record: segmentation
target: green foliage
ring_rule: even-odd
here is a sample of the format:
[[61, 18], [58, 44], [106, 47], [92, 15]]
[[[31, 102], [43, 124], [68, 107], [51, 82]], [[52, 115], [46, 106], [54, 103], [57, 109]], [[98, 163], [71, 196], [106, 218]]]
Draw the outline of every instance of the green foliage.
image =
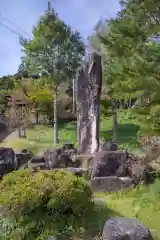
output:
[[0, 78], [0, 111], [1, 113], [4, 112], [7, 105], [7, 101], [6, 97], [9, 92], [13, 90], [14, 86], [14, 77], [12, 76], [4, 76]]
[[15, 221], [10, 219], [10, 218], [2, 216], [0, 218], [0, 229], [1, 227], [0, 234], [0, 239], [3, 240], [8, 240], [12, 239], [10, 238], [12, 233], [14, 230], [16, 226], [16, 225]]
[[21, 39], [21, 43], [25, 56], [24, 56], [21, 68], [25, 70], [30, 73], [41, 73], [44, 77], [44, 75], [49, 77], [51, 81], [52, 87], [55, 94], [54, 99], [54, 143], [58, 145], [58, 136], [57, 113], [57, 98], [58, 88], [61, 83], [67, 81], [71, 80], [76, 74], [77, 69], [80, 65], [85, 52], [84, 45], [79, 33], [75, 31], [72, 31], [70, 27], [65, 24], [58, 16], [53, 9], [50, 9], [41, 16], [37, 25], [33, 29], [33, 39], [29, 40]]
[[27, 170], [22, 170], [15, 172], [13, 172], [4, 177], [3, 181], [0, 184], [1, 191], [0, 196], [0, 204], [2, 208], [4, 208], [11, 220], [13, 218], [17, 225], [16, 229], [8, 235], [11, 236], [16, 235], [11, 239], [18, 239], [15, 237], [19, 236], [19, 239], [24, 239], [28, 240], [35, 239], [47, 239], [51, 236], [59, 234], [62, 235], [77, 230], [84, 222], [88, 214], [92, 212], [92, 207], [93, 207], [91, 190], [85, 180], [77, 177], [66, 171], [42, 171], [34, 173]]
[[12, 76], [4, 76], [0, 78], [0, 87], [1, 91], [2, 89], [6, 90], [9, 89], [13, 89], [14, 85], [14, 77]]
[[33, 102], [33, 106], [35, 110], [37, 115], [40, 113], [46, 114], [49, 120], [53, 120], [53, 98], [54, 100], [53, 90], [49, 79], [47, 78], [42, 78], [41, 76], [41, 78], [34, 80], [36, 79], [27, 79], [21, 82], [21, 85], [23, 90], [27, 95], [32, 102]]
[[101, 99], [100, 102], [100, 115], [101, 119], [106, 118], [104, 117], [109, 117], [113, 115], [112, 108], [111, 110], [112, 105], [112, 101], [111, 100], [107, 100]]
[[150, 134], [159, 134], [160, 130], [160, 125], [159, 104], [160, 100], [159, 95], [160, 88], [159, 79], [160, 68], [159, 64], [160, 54], [160, 46], [157, 42], [150, 39], [149, 37], [152, 36], [159, 35], [160, 28], [159, 7], [159, 2], [155, 0], [153, 1], [140, 1], [128, 0], [126, 1], [121, 1], [122, 9], [115, 19], [110, 19], [107, 24], [109, 29], [108, 32], [107, 37], [100, 38], [104, 46], [105, 54], [105, 77], [108, 88], [112, 94], [112, 97], [116, 99], [123, 99], [127, 101], [132, 98], [135, 98], [139, 100], [138, 104], [134, 109], [134, 113], [138, 119], [142, 122], [145, 128], [142, 130]]
[[63, 81], [67, 80], [75, 74], [78, 67], [84, 54], [84, 45], [78, 32], [75, 32], [70, 29], [70, 27], [65, 24], [52, 9], [45, 12], [43, 16], [41, 16], [37, 25], [33, 29], [33, 36], [34, 36], [32, 40], [26, 40], [22, 39], [21, 43], [25, 53], [25, 58], [23, 58], [23, 63], [29, 71], [45, 73], [51, 77], [53, 84], [58, 85]]

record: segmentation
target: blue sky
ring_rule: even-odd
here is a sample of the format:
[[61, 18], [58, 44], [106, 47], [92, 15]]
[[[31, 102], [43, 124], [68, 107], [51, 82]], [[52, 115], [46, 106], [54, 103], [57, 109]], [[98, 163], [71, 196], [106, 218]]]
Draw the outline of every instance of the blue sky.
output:
[[[119, 9], [119, 0], [51, 0], [51, 4], [55, 9], [61, 19], [62, 19], [74, 29], [79, 31], [84, 39], [87, 39], [87, 36], [91, 34], [95, 25], [100, 18], [109, 18], [115, 16]], [[7, 18], [30, 34], [31, 34], [32, 28], [36, 23], [38, 19], [43, 13], [47, 6], [47, 0], [0, 0], [0, 22], [17, 31], [25, 37], [28, 37], [22, 31], [14, 26], [10, 23], [6, 21], [3, 17]], [[19, 43], [19, 37], [11, 32], [7, 29], [0, 25], [0, 76], [11, 74], [16, 72], [20, 63], [21, 51]]]

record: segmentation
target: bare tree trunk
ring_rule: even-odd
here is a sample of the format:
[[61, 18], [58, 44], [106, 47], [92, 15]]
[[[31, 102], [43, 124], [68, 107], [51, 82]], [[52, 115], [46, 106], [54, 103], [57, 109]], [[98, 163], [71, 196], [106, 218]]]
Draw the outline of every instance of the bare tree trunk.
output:
[[113, 126], [114, 132], [113, 141], [116, 143], [118, 143], [118, 123], [117, 116], [117, 112], [116, 110], [113, 116]]
[[59, 143], [58, 134], [58, 123], [57, 108], [57, 85], [55, 88], [54, 103], [54, 143], [55, 145]]
[[73, 114], [76, 114], [76, 97], [75, 84], [75, 80], [74, 78], [72, 83], [73, 93]]
[[26, 138], [26, 128], [24, 123], [22, 123], [22, 137], [25, 138]]
[[113, 110], [113, 132], [114, 130], [113, 141], [116, 143], [118, 143], [118, 127], [117, 112], [116, 101], [113, 101], [112, 112]]
[[18, 135], [21, 139], [21, 127], [19, 123], [18, 124]]
[[36, 110], [36, 124], [40, 123], [39, 122], [39, 112], [40, 111]]

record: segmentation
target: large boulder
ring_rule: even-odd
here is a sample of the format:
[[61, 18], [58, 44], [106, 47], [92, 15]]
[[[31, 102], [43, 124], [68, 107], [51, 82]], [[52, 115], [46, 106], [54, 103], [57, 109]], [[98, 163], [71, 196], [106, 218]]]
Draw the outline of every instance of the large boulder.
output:
[[18, 168], [18, 163], [16, 155], [13, 149], [11, 148], [4, 147], [0, 147], [0, 176], [3, 176], [5, 174], [15, 170]]
[[133, 164], [132, 167], [132, 178], [134, 182], [134, 184], [135, 186], [140, 183], [144, 183], [146, 184], [153, 183], [155, 179], [156, 175], [155, 176], [155, 171], [150, 164], [142, 164], [136, 163], [138, 164]]
[[62, 151], [63, 150], [59, 148], [57, 149], [47, 149], [44, 153], [44, 157], [46, 164], [47, 168], [52, 169], [57, 167], [58, 164], [59, 166], [59, 156], [61, 155]]
[[155, 173], [158, 178], [160, 175], [160, 154], [156, 159], [150, 162], [149, 164], [155, 172]]
[[131, 219], [120, 217], [116, 217], [108, 220], [107, 221], [104, 226], [103, 230], [102, 239], [105, 240], [153, 240], [153, 239], [150, 232], [147, 227], [146, 227], [137, 220], [135, 219]]
[[73, 166], [72, 157], [71, 159], [71, 154], [67, 152], [62, 153], [59, 157], [59, 162], [57, 163], [57, 167], [62, 167], [60, 168], [65, 167], [72, 167]]
[[43, 170], [47, 169], [47, 167], [45, 163], [45, 160], [43, 156], [36, 156], [34, 157], [28, 161], [28, 168], [31, 168], [33, 170], [39, 169]]
[[50, 169], [56, 168], [71, 167], [72, 165], [72, 161], [71, 154], [66, 152], [65, 152], [64, 148], [59, 148], [55, 149], [48, 149], [44, 152], [44, 156], [46, 167]]
[[[128, 153], [123, 151], [101, 151], [96, 153], [93, 159], [92, 168], [93, 166], [92, 173], [92, 178], [99, 177], [103, 177], [115, 175], [121, 176], [125, 176], [129, 175], [130, 166], [130, 162], [128, 162]], [[123, 164], [124, 168], [121, 167]], [[122, 168], [118, 171], [120, 167]]]
[[121, 177], [113, 176], [110, 176], [106, 177], [96, 177], [90, 180], [90, 185], [93, 192], [115, 192], [120, 190], [129, 188], [133, 188], [133, 182], [131, 178], [129, 177]]
[[30, 163], [29, 161], [28, 168], [29, 168], [34, 171], [41, 170], [46, 170], [46, 166], [45, 163], [41, 162], [42, 163]]
[[65, 152], [71, 155], [78, 153], [77, 152], [76, 148], [75, 148], [73, 143], [65, 143], [65, 144], [58, 148], [61, 152]]
[[26, 149], [22, 149], [18, 151], [17, 150], [16, 155], [18, 163], [18, 167], [20, 167], [24, 165], [33, 157], [33, 153], [30, 151]]
[[99, 151], [117, 151], [118, 149], [118, 145], [116, 143], [109, 141], [105, 140], [101, 145], [100, 144]]

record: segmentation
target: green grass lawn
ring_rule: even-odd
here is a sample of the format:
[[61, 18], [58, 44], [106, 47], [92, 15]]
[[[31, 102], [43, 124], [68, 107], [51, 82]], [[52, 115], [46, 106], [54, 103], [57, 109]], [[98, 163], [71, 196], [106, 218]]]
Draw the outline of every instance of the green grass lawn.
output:
[[[50, 147], [54, 147], [53, 142], [53, 127], [39, 124], [34, 126], [27, 130], [27, 139], [21, 139], [17, 137], [13, 139], [1, 142], [1, 146], [7, 146], [12, 147], [15, 151], [20, 149], [25, 148], [32, 150], [36, 154], [40, 154], [46, 148]], [[137, 134], [139, 127], [135, 120], [132, 120], [127, 117], [127, 113], [128, 112], [124, 111], [120, 113], [118, 118], [119, 124], [118, 135], [118, 139], [120, 148], [127, 149], [130, 151], [135, 151], [139, 153], [140, 152], [138, 143], [137, 138]], [[60, 145], [69, 142], [77, 144], [76, 128], [76, 121], [70, 122], [59, 122], [59, 135]], [[100, 140], [106, 139], [110, 139], [113, 135], [112, 124], [112, 118], [106, 118], [101, 119], [100, 132]]]
[[101, 193], [100, 194], [96, 194], [96, 197], [101, 197], [106, 200], [107, 207], [109, 208], [113, 215], [132, 218], [136, 218], [140, 220], [143, 224], [149, 228], [155, 240], [160, 240], [160, 180], [157, 180], [154, 184], [147, 187], [142, 186], [138, 188], [131, 190], [122, 192], [122, 191], [112, 194], [109, 195]]
[[[140, 129], [140, 127], [138, 123], [137, 123], [135, 119], [130, 119], [127, 110], [125, 111], [120, 112], [118, 116], [118, 143], [120, 148], [135, 152], [140, 153], [140, 150], [137, 137], [137, 134]], [[113, 133], [113, 124], [112, 117], [108, 117], [110, 118], [104, 118], [101, 120], [100, 133], [100, 139], [112, 139]]]
[[[27, 138], [25, 139], [21, 139], [17, 137], [13, 139], [1, 142], [1, 146], [7, 146], [11, 147], [15, 150], [20, 150], [18, 149], [26, 148], [33, 151], [34, 154], [39, 154], [45, 150], [43, 149], [54, 147], [53, 142], [53, 127], [47, 125], [47, 126], [39, 124], [40, 125], [35, 125], [27, 130]], [[67, 142], [71, 142], [76, 144], [76, 122], [72, 122], [66, 123], [65, 122], [59, 124], [59, 133], [60, 145]]]

